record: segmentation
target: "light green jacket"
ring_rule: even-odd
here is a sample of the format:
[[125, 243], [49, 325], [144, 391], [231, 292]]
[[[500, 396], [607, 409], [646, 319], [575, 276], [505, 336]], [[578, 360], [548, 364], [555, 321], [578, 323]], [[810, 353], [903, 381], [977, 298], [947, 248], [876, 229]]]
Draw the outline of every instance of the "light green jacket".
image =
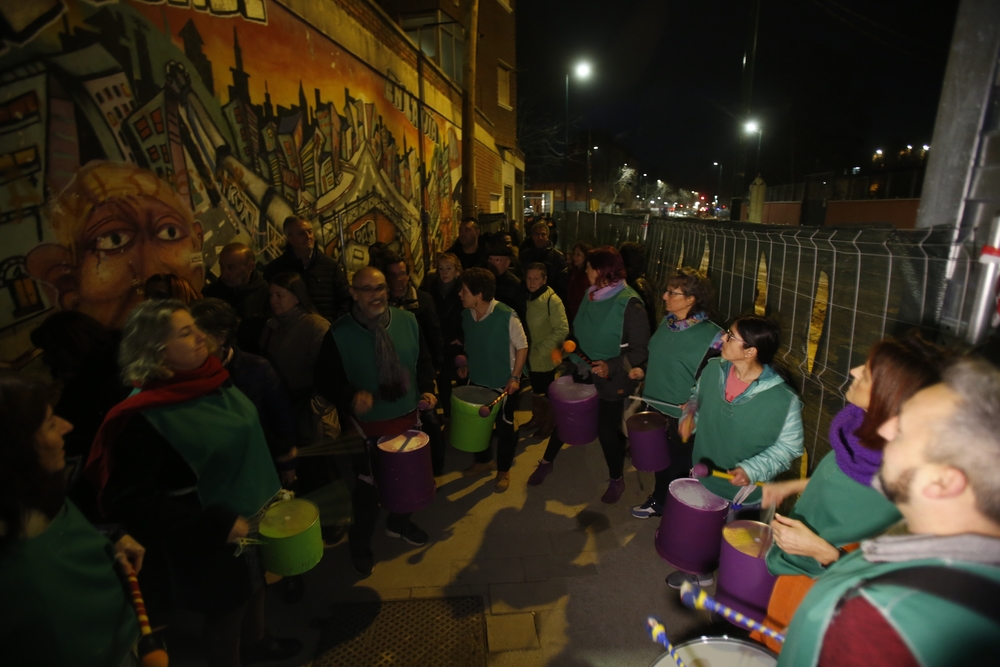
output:
[[552, 350], [561, 346], [570, 331], [564, 305], [561, 300], [550, 287], [546, 286], [543, 292], [536, 298], [528, 298], [526, 312], [526, 321], [530, 343], [528, 366], [531, 372], [545, 372], [553, 370], [556, 366], [552, 359]]

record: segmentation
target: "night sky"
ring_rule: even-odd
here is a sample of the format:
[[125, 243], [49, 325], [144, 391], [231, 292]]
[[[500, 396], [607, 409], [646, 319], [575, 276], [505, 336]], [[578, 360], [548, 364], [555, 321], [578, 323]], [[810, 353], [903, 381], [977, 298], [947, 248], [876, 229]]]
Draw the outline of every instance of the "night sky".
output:
[[[675, 186], [715, 193], [719, 179], [713, 161], [723, 162], [728, 183], [741, 127], [740, 90], [749, 2], [745, 0], [616, 0], [520, 0], [517, 5], [518, 112], [527, 123], [563, 122], [565, 71], [582, 58], [594, 66], [594, 75], [585, 83], [570, 80], [571, 127], [585, 137], [587, 129], [614, 138], [651, 178], [660, 178]], [[801, 181], [805, 174], [869, 165], [875, 148], [890, 150], [930, 143], [959, 0], [762, 0], [751, 114], [762, 125], [761, 172], [768, 185]], [[754, 170], [756, 134], [748, 156], [747, 172]], [[544, 176], [528, 162], [528, 179]]]

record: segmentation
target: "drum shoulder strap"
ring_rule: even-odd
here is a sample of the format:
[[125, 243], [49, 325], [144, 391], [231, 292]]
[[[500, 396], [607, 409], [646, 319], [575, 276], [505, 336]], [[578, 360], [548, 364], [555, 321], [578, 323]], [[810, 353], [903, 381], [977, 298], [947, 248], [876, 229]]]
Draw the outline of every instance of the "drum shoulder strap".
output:
[[926, 593], [964, 607], [1000, 625], [1000, 607], [997, 603], [1000, 598], [1000, 583], [983, 576], [967, 570], [940, 565], [929, 565], [896, 570], [862, 581], [841, 599], [847, 599], [862, 588], [875, 584], [899, 586]]

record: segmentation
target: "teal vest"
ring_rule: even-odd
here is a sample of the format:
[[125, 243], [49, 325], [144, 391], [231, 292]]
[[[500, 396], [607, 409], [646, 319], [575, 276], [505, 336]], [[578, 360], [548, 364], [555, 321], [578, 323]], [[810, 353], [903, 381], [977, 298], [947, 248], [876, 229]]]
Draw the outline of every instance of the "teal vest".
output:
[[[739, 462], [761, 453], [776, 442], [783, 428], [789, 407], [796, 398], [791, 389], [783, 382], [746, 398], [746, 393], [753, 391], [754, 384], [732, 403], [725, 401], [725, 387], [726, 377], [719, 359], [712, 359], [706, 366], [700, 379], [697, 433], [692, 456], [695, 463], [706, 457], [723, 470], [733, 469]], [[732, 500], [741, 488], [715, 476], [701, 479], [705, 487], [717, 495]], [[743, 502], [750, 503], [760, 502], [761, 492], [759, 487]]]
[[[673, 331], [662, 323], [651, 338], [649, 344], [649, 357], [643, 393], [643, 397], [674, 404], [683, 404], [688, 400], [695, 382], [695, 374], [708, 349], [721, 329], [710, 321], [704, 320], [681, 331]], [[679, 419], [681, 413], [680, 409], [651, 404], [655, 410]]]
[[[876, 584], [861, 589], [861, 595], [878, 610], [895, 629], [923, 667], [949, 667], [957, 665], [982, 665], [995, 664], [1000, 628], [995, 623], [964, 607], [929, 594], [898, 586]], [[923, 565], [947, 565], [971, 571], [1000, 583], [1000, 568], [938, 559], [925, 559], [900, 563], [869, 563], [859, 551], [838, 560], [818, 579], [794, 615], [778, 663], [779, 667], [811, 667], [817, 664], [822, 645], [822, 639], [842, 597], [857, 583], [892, 571]]]
[[349, 314], [338, 319], [331, 329], [348, 378], [357, 389], [369, 392], [374, 398], [372, 410], [355, 417], [362, 422], [380, 421], [399, 417], [416, 410], [419, 397], [416, 382], [416, 372], [419, 355], [419, 326], [414, 315], [410, 312], [391, 307], [389, 324], [387, 330], [395, 348], [402, 367], [407, 374], [406, 395], [392, 402], [380, 399], [378, 373], [375, 362], [375, 334], [362, 326]]
[[476, 323], [469, 308], [463, 312], [463, 329], [465, 336], [465, 350], [467, 354], [470, 383], [498, 390], [505, 386], [510, 378], [513, 370], [510, 361], [510, 319], [514, 310], [498, 301], [490, 315]]
[[136, 617], [116, 567], [113, 545], [93, 528], [72, 502], [68, 501], [44, 532], [32, 538], [16, 541], [0, 554], [0, 660], [5, 665], [28, 665], [44, 667], [119, 667], [139, 635]]
[[[802, 522], [823, 539], [833, 545], [839, 547], [877, 536], [903, 518], [894, 505], [875, 489], [856, 482], [845, 474], [836, 463], [836, 456], [832, 451], [817, 466], [805, 490], [789, 516]], [[773, 543], [766, 557], [769, 572], [778, 575], [805, 575], [815, 578], [826, 571], [814, 558], [787, 554]]]
[[[594, 361], [612, 359], [622, 355], [621, 341], [623, 335], [624, 315], [630, 299], [642, 300], [636, 291], [627, 286], [612, 297], [599, 301], [592, 301], [588, 295], [584, 296], [573, 323], [573, 333], [583, 352]], [[575, 362], [583, 361], [575, 353], [569, 356]]]
[[254, 404], [235, 387], [229, 386], [191, 401], [147, 410], [142, 413], [152, 425], [174, 448], [194, 471], [197, 477], [197, 491], [202, 507], [222, 506], [247, 518], [253, 517], [280, 491], [280, 484]]

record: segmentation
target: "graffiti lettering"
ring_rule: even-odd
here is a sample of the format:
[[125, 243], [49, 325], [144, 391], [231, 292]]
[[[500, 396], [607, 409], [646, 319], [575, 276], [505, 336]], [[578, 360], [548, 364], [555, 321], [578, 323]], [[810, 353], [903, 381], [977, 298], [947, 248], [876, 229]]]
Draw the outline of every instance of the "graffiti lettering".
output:
[[224, 174], [222, 186], [223, 194], [232, 207], [237, 216], [242, 224], [249, 229], [253, 229], [257, 228], [260, 217], [260, 213], [259, 209], [250, 197], [240, 188], [238, 183], [228, 177], [228, 174]]
[[398, 82], [391, 69], [387, 74], [385, 81], [384, 96], [395, 108], [403, 113], [411, 124], [418, 129], [434, 143], [439, 143], [440, 139], [438, 125], [429, 113], [424, 114], [420, 123], [419, 102], [416, 97], [405, 90]]
[[[239, 14], [248, 20], [266, 24], [267, 22], [264, 0], [166, 0], [166, 5], [190, 8], [217, 16], [227, 17]], [[164, 0], [141, 0], [149, 4], [164, 4]]]

